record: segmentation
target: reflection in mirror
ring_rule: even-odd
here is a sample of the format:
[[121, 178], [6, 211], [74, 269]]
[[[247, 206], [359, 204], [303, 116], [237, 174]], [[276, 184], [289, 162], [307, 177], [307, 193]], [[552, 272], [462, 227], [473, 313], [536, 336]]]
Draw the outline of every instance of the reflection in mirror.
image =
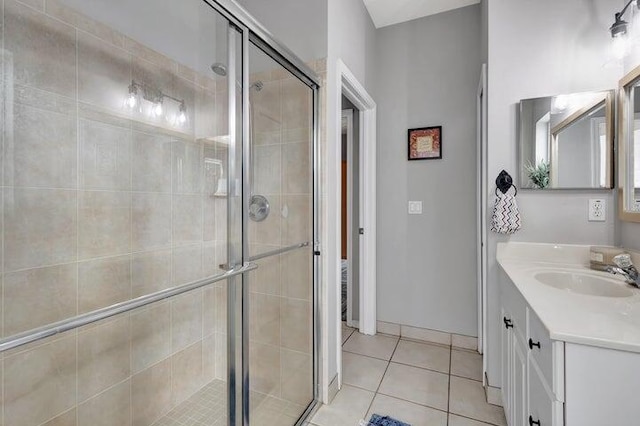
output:
[[613, 91], [582, 93], [524, 100], [520, 101], [519, 120], [520, 131], [519, 152], [520, 187], [524, 188], [545, 189], [579, 189], [612, 188], [612, 180], [613, 112], [612, 107]]
[[633, 110], [633, 137], [629, 147], [630, 159], [632, 159], [632, 167], [629, 168], [630, 176], [629, 182], [633, 184], [633, 191], [630, 191], [629, 210], [636, 212], [640, 212], [640, 90], [635, 90], [640, 86], [640, 82], [636, 82], [631, 88], [633, 101], [630, 105], [630, 111]]

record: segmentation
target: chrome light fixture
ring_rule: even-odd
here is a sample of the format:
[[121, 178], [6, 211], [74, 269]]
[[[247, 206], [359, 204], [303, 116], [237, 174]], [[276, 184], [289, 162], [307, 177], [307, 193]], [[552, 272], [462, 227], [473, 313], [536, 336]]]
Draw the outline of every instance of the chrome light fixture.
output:
[[[150, 115], [158, 118], [163, 117], [172, 124], [182, 126], [186, 124], [188, 119], [186, 103], [184, 99], [179, 99], [165, 93], [158, 89], [147, 84], [133, 80], [128, 87], [128, 94], [124, 102], [126, 107], [133, 110], [137, 107], [138, 111], [142, 111], [142, 98], [152, 104], [148, 110]], [[164, 102], [167, 98], [177, 104], [176, 109], [165, 108]], [[178, 113], [169, 117], [165, 116], [169, 111], [178, 109]]]
[[640, 0], [629, 0], [622, 10], [615, 14], [615, 21], [609, 29], [612, 37], [612, 51], [615, 58], [619, 60], [623, 59], [627, 55], [629, 40], [628, 42], [629, 23], [622, 18], [632, 4], [639, 8]]

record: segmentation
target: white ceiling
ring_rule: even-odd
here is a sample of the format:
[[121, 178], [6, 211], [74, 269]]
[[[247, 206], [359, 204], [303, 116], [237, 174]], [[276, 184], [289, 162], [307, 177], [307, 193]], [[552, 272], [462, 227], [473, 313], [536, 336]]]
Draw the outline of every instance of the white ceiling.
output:
[[458, 8], [480, 3], [480, 0], [363, 0], [376, 27], [379, 28], [435, 14]]

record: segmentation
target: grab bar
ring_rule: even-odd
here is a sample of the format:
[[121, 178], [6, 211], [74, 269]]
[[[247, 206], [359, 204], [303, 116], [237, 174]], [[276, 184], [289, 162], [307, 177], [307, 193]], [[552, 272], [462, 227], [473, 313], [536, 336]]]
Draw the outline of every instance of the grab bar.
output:
[[309, 242], [301, 243], [285, 247], [271, 251], [258, 254], [250, 257], [249, 260], [252, 262], [262, 259], [291, 251], [305, 247], [309, 246]]
[[253, 263], [248, 263], [240, 267], [226, 272], [222, 274], [171, 288], [123, 302], [57, 322], [0, 340], [0, 353], [49, 337], [106, 319], [178, 295], [221, 281], [255, 270], [259, 266]]

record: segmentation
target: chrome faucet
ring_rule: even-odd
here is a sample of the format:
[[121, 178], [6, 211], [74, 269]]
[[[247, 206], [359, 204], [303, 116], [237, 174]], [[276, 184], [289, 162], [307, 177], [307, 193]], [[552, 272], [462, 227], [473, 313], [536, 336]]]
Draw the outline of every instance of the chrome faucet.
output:
[[616, 275], [620, 275], [624, 277], [627, 283], [636, 287], [640, 288], [640, 274], [632, 262], [629, 254], [624, 253], [616, 256], [613, 259], [615, 266], [612, 265], [607, 267], [606, 270], [608, 272]]

